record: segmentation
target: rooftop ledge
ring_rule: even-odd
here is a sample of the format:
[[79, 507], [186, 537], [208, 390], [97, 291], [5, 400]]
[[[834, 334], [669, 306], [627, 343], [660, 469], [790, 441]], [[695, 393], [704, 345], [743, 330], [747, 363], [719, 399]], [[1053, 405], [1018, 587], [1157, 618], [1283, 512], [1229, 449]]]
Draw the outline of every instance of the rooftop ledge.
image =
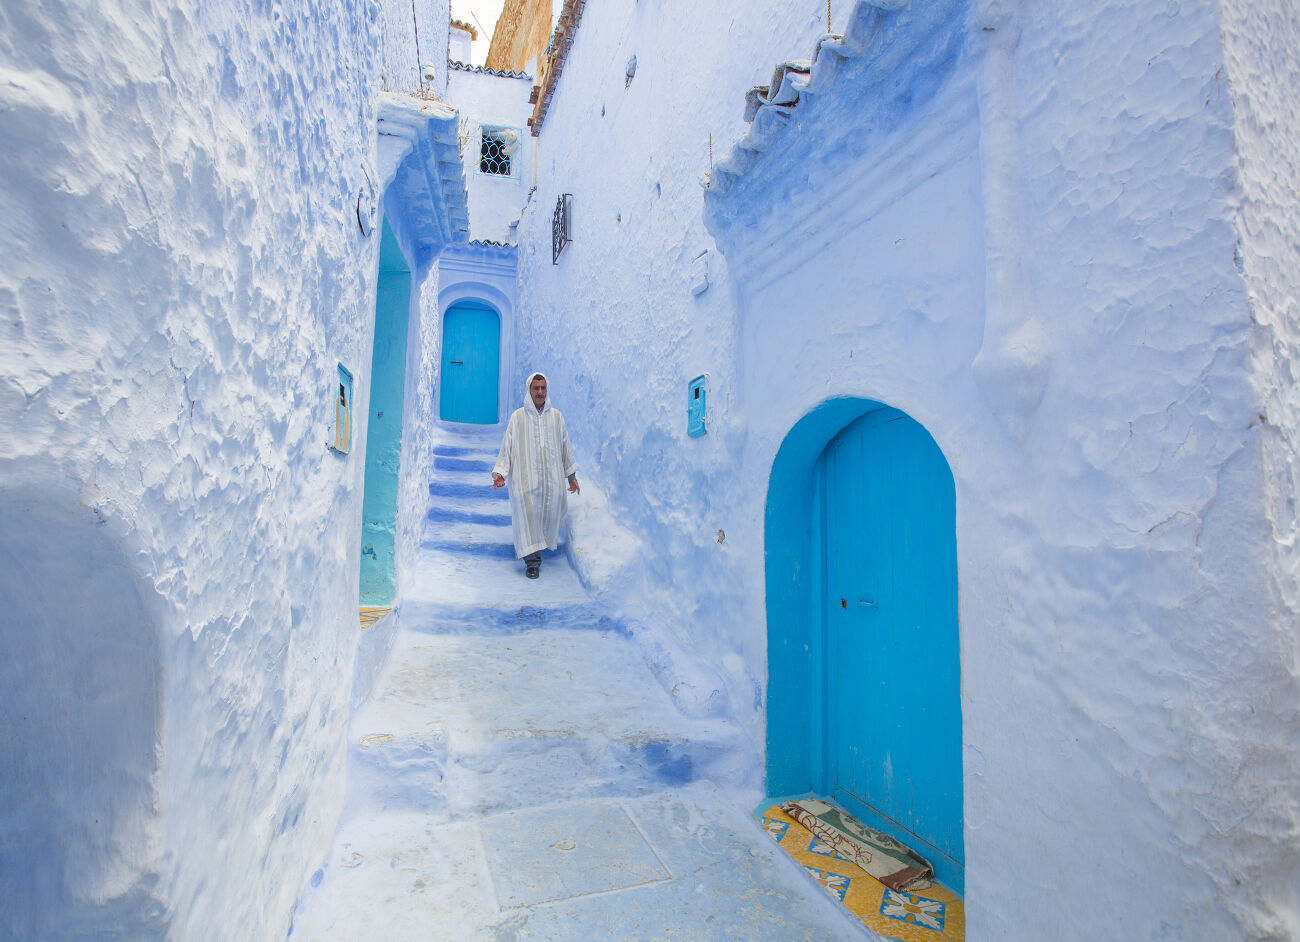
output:
[[411, 223], [416, 253], [415, 264], [422, 267], [430, 263], [446, 245], [467, 242], [469, 228], [466, 187], [460, 153], [458, 111], [445, 103], [384, 91], [379, 97], [377, 109], [378, 161], [380, 192], [393, 194], [401, 202], [404, 217]]

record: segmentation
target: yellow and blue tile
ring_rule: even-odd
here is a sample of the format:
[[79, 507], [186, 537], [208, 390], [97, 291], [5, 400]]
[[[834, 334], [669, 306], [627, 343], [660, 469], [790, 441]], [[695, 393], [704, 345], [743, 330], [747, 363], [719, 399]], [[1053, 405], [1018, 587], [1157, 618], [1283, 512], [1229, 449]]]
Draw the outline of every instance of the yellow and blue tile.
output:
[[779, 846], [816, 878], [828, 892], [873, 931], [884, 937], [904, 942], [964, 942], [964, 905], [961, 897], [938, 884], [914, 893], [901, 893], [889, 889], [853, 863], [845, 859], [774, 805], [761, 814], [762, 825]]

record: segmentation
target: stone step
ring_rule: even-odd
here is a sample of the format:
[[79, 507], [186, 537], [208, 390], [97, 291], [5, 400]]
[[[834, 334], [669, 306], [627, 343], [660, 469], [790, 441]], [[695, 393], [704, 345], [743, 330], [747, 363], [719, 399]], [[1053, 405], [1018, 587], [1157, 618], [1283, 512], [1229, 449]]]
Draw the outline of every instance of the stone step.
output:
[[[643, 794], [705, 778], [720, 781], [737, 771], [728, 766], [742, 750], [740, 733], [727, 722], [689, 720], [681, 715], [647, 669], [627, 632], [604, 628], [593, 613], [576, 606], [558, 617], [557, 627], [532, 627], [508, 633], [403, 632], [372, 700], [358, 713], [351, 728], [354, 799], [383, 810], [413, 810], [457, 816], [486, 813], [584, 797]], [[426, 611], [434, 630], [438, 618]]]
[[448, 457], [436, 456], [434, 462], [434, 469], [440, 471], [477, 472], [481, 478], [482, 473], [490, 473], [495, 463], [496, 454], [494, 452], [491, 456], [473, 457]]
[[[435, 523], [469, 523], [493, 526], [509, 526], [511, 522], [510, 513], [484, 512], [473, 509], [468, 509], [458, 504], [447, 504], [439, 503], [431, 508], [425, 517], [427, 521]], [[491, 509], [500, 510], [499, 505], [493, 504]]]
[[447, 480], [441, 479], [430, 483], [429, 492], [431, 496], [448, 498], [494, 500], [503, 501], [508, 499], [508, 493], [506, 488], [492, 488], [490, 481], [483, 481], [479, 483], [471, 483], [467, 481]]
[[[422, 535], [422, 546], [434, 549], [449, 550], [457, 552], [466, 551], [467, 545], [502, 544], [513, 544], [513, 533], [508, 516], [503, 522], [481, 523], [465, 521], [455, 521], [427, 522]], [[457, 544], [454, 548], [437, 545], [442, 543]]]
[[462, 541], [442, 539], [424, 540], [420, 544], [422, 549], [440, 552], [488, 556], [506, 559], [516, 559], [514, 543], [508, 542], [487, 542], [475, 540], [468, 540]]
[[488, 458], [495, 459], [499, 451], [501, 437], [498, 435], [491, 439], [473, 439], [447, 440], [434, 445], [432, 452], [436, 458], [458, 458], [470, 460], [482, 460]]

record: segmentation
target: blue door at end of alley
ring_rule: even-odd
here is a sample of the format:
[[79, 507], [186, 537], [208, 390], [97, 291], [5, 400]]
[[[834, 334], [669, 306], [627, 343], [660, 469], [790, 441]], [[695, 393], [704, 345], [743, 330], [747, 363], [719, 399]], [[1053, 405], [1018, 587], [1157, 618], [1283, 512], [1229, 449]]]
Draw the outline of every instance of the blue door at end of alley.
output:
[[896, 836], [932, 861], [940, 880], [961, 892], [964, 881], [963, 796], [954, 478], [940, 450], [922, 426], [898, 410], [886, 408], [870, 413], [843, 430], [825, 449], [826, 620], [826, 764], [832, 795], [870, 824]]
[[457, 303], [448, 308], [444, 316], [441, 367], [441, 391], [439, 415], [443, 421], [494, 425], [498, 420], [498, 386], [499, 372], [500, 318], [494, 310], [481, 302], [466, 301]]

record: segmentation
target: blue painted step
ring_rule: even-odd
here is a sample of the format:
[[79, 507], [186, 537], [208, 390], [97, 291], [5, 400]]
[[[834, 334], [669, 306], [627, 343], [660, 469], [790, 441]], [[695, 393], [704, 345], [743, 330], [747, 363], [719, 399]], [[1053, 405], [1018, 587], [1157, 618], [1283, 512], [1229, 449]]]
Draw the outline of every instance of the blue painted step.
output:
[[472, 555], [477, 555], [511, 559], [516, 558], [515, 548], [513, 544], [503, 543], [465, 543], [454, 541], [422, 541], [421, 547], [445, 552]]
[[433, 451], [434, 456], [455, 457], [490, 457], [495, 458], [498, 452], [498, 446], [485, 443], [483, 446], [471, 447], [440, 444], [434, 446]]
[[467, 484], [447, 482], [432, 482], [429, 487], [430, 494], [434, 496], [492, 498], [504, 500], [508, 498], [507, 488], [493, 488], [490, 483], [476, 484]]
[[435, 457], [434, 468], [439, 470], [456, 471], [474, 471], [491, 472], [495, 462], [489, 459], [476, 459], [456, 457], [440, 457]]
[[464, 522], [488, 525], [507, 526], [511, 524], [511, 518], [508, 514], [502, 515], [479, 513], [456, 509], [435, 507], [428, 512], [426, 519], [430, 521], [443, 522]]

